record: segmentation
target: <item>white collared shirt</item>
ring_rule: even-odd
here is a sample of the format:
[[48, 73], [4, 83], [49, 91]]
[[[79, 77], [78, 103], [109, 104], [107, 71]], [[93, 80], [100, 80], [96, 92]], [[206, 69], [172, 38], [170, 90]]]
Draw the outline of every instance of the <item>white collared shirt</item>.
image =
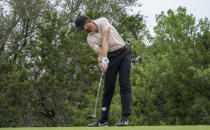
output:
[[102, 36], [101, 32], [106, 30], [106, 29], [110, 28], [110, 31], [108, 39], [108, 44], [109, 44], [108, 48], [108, 52], [111, 52], [116, 50], [124, 46], [125, 44], [124, 40], [121, 37], [117, 31], [109, 22], [106, 18], [99, 18], [95, 20], [92, 21], [98, 26], [98, 32], [96, 33], [92, 33], [94, 34], [89, 33], [87, 37], [87, 41], [91, 48], [95, 50], [97, 48], [102, 46]]

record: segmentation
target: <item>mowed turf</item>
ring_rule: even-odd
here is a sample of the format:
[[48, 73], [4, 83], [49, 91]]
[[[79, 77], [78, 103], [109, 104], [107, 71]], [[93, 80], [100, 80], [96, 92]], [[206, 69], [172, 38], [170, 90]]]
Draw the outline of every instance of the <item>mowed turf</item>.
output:
[[195, 126], [138, 126], [122, 127], [99, 127], [101, 128], [93, 127], [95, 128], [91, 127], [29, 127], [13, 128], [0, 128], [0, 130], [210, 130], [210, 126], [205, 126], [197, 125]]

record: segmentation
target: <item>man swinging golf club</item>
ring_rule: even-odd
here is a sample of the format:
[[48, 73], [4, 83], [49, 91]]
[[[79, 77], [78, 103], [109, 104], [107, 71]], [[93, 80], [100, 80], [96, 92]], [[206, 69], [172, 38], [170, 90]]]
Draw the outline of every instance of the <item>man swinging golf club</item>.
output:
[[125, 46], [125, 43], [117, 31], [109, 22], [106, 18], [99, 18], [95, 20], [91, 20], [86, 16], [78, 16], [75, 21], [75, 24], [77, 28], [77, 32], [88, 32], [87, 41], [88, 43], [98, 56], [98, 63], [101, 70], [105, 72], [105, 77], [103, 93], [101, 113], [100, 119], [98, 121], [88, 125], [90, 127], [108, 126], [107, 122], [109, 114], [111, 101], [114, 93], [116, 78], [119, 71], [120, 94], [121, 96], [122, 112], [122, 118], [116, 124], [116, 126], [128, 126], [128, 117], [131, 113], [130, 107], [131, 103], [131, 89], [130, 80], [131, 58], [131, 50]]

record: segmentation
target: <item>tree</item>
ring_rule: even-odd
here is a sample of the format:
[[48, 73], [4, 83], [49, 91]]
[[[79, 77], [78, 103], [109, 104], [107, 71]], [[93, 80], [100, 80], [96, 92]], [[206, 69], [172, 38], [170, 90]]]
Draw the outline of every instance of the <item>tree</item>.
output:
[[[10, 10], [7, 15], [2, 13], [3, 19], [0, 24], [3, 29], [1, 34], [3, 37], [1, 46], [0, 69], [2, 71], [0, 81], [1, 88], [0, 95], [0, 101], [5, 103], [0, 105], [0, 111], [5, 114], [0, 116], [0, 126], [6, 127], [13, 126], [72, 126], [85, 125], [89, 122], [85, 119], [92, 111], [91, 109], [94, 103], [97, 83], [99, 74], [100, 72], [97, 66], [96, 56], [86, 42], [85, 35], [79, 35], [75, 34], [75, 28], [73, 21], [78, 14], [86, 14], [91, 18], [96, 17], [90, 11], [89, 4], [94, 1], [82, 1], [58, 0], [54, 2], [49, 1], [35, 0], [7, 1], [5, 1]], [[110, 2], [104, 1], [104, 6], [97, 6], [104, 9], [108, 6], [110, 7], [114, 5], [117, 9], [116, 11], [112, 10], [106, 10], [106, 13], [99, 11], [100, 16], [108, 14], [110, 20], [116, 20], [121, 16], [115, 17], [113, 14], [120, 12], [126, 13], [124, 8], [128, 5], [132, 5], [135, 1], [122, 1], [123, 5], [115, 1]], [[78, 115], [82, 117], [80, 121], [77, 117]], [[100, 0], [97, 4], [101, 4]]]
[[[166, 14], [162, 13], [156, 17], [157, 21], [157, 25], [155, 28], [156, 36], [152, 45], [144, 49], [142, 64], [137, 64], [133, 69], [133, 77], [134, 91], [139, 89], [139, 93], [135, 92], [135, 97], [134, 104], [140, 108], [140, 110], [135, 109], [135, 114], [141, 119], [140, 123], [150, 125], [161, 125], [168, 124], [166, 125], [183, 124], [208, 124], [209, 116], [209, 95], [208, 91], [209, 87], [209, 68], [202, 63], [203, 56], [206, 57], [208, 53], [201, 54], [198, 46], [204, 46], [207, 42], [202, 45], [199, 41], [201, 35], [208, 39], [209, 27], [209, 23], [207, 19], [206, 22], [200, 22], [197, 26], [193, 15], [188, 15], [185, 8], [179, 7], [176, 12], [169, 10]], [[203, 27], [205, 31], [201, 31]]]

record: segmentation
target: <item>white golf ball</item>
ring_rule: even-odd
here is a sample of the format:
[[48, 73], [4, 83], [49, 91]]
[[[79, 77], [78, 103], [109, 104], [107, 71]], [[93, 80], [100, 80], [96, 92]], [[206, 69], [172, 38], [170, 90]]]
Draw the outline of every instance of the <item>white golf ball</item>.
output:
[[102, 111], [106, 111], [106, 107], [102, 107]]

